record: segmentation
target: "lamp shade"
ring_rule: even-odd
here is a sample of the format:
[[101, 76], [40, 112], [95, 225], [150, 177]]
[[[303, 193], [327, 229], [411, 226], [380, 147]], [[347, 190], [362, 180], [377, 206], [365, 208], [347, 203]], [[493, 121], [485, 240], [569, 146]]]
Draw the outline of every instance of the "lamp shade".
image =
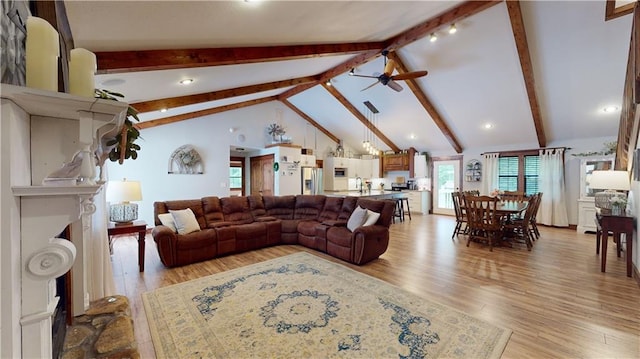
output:
[[140, 181], [128, 181], [124, 178], [123, 181], [110, 181], [107, 185], [106, 198], [111, 204], [109, 212], [111, 221], [118, 223], [129, 223], [136, 220], [138, 217], [138, 205], [130, 202], [133, 201], [138, 201], [142, 200]]
[[106, 196], [108, 201], [112, 203], [119, 203], [135, 201], [142, 201], [141, 187], [139, 181], [129, 181], [124, 179], [121, 181], [108, 181]]
[[630, 183], [629, 174], [627, 171], [617, 170], [608, 170], [604, 171], [600, 170], [596, 170], [592, 172], [589, 182], [589, 187], [593, 189], [608, 190], [617, 190], [628, 191], [630, 188]]

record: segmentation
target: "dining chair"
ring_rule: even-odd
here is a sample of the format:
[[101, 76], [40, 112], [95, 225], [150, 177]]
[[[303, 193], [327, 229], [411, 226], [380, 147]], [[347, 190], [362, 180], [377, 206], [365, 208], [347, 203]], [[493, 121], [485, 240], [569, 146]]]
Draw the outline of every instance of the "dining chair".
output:
[[456, 218], [456, 224], [451, 238], [453, 239], [455, 237], [459, 234], [468, 234], [469, 229], [468, 226], [467, 216], [465, 212], [464, 196], [462, 192], [452, 192], [452, 197], [454, 206], [454, 210]]
[[464, 196], [465, 206], [469, 227], [469, 238], [467, 244], [467, 248], [472, 240], [489, 241], [490, 251], [493, 250], [494, 243], [502, 238], [502, 226], [501, 217], [496, 210], [498, 203], [497, 197], [483, 196]]
[[535, 201], [533, 213], [532, 217], [530, 221], [530, 230], [532, 231], [534, 239], [539, 239], [540, 235], [537, 225], [536, 217], [540, 206], [541, 200], [543, 193], [539, 192], [535, 194]]
[[504, 193], [500, 194], [500, 199], [504, 201], [510, 201], [523, 202], [525, 199], [525, 193], [521, 191], [504, 191]]
[[535, 204], [538, 196], [534, 195], [531, 199], [522, 218], [510, 221], [504, 224], [503, 229], [506, 234], [515, 241], [520, 240], [526, 244], [528, 250], [530, 251], [532, 247], [534, 234], [532, 233], [530, 225], [535, 209]]

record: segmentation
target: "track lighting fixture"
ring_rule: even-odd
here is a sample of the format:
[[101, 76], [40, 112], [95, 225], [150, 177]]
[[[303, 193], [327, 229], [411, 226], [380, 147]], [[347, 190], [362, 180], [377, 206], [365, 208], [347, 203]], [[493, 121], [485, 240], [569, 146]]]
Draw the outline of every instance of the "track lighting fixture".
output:
[[328, 86], [332, 86], [331, 80], [329, 79], [327, 80], [326, 80], [325, 84]]
[[457, 29], [455, 23], [454, 23], [450, 25], [449, 31], [448, 29], [449, 34], [453, 34], [457, 32]]
[[436, 37], [435, 33], [431, 33], [429, 39], [430, 37], [430, 42], [435, 42], [437, 39], [437, 35]]
[[349, 76], [353, 76], [355, 73], [355, 71], [353, 67], [349, 72]]

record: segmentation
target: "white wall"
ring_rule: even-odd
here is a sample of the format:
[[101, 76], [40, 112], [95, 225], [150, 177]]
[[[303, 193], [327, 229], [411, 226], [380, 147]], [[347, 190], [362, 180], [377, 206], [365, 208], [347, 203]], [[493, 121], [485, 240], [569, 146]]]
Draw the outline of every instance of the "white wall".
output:
[[[228, 175], [230, 148], [241, 147], [248, 149], [258, 149], [272, 143], [266, 129], [269, 124], [279, 121], [285, 128], [287, 137], [292, 137], [292, 143], [314, 149], [318, 158], [323, 159], [329, 151], [334, 151], [337, 144], [278, 101], [259, 105], [172, 124], [143, 129], [139, 143], [142, 148], [136, 160], [127, 160], [121, 165], [108, 161], [107, 170], [109, 179], [116, 180], [124, 178], [141, 181], [143, 200], [139, 203], [139, 217], [153, 227], [153, 202], [158, 201], [181, 199], [196, 199], [206, 196], [229, 196], [229, 184]], [[204, 175], [167, 174], [169, 158], [174, 149], [189, 143], [200, 153], [204, 166]], [[289, 177], [299, 183], [299, 175]], [[239, 136], [244, 135], [244, 142]], [[230, 127], [235, 132], [229, 132]]]

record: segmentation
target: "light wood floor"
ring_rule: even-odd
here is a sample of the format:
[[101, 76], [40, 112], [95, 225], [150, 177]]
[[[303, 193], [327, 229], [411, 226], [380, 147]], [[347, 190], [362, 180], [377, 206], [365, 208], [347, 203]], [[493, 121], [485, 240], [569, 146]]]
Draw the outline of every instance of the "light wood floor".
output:
[[635, 279], [626, 277], [624, 258], [617, 258], [611, 241], [606, 273], [600, 273], [600, 258], [595, 252], [595, 234], [579, 234], [569, 229], [541, 228], [542, 236], [529, 253], [523, 245], [512, 248], [495, 248], [493, 252], [481, 244], [473, 243], [467, 249], [466, 237], [450, 240], [455, 218], [435, 215], [420, 216], [414, 215], [413, 220], [391, 225], [391, 243], [387, 252], [379, 259], [363, 266], [350, 265], [318, 252], [299, 246], [279, 246], [226, 257], [169, 270], [161, 264], [151, 235], [147, 235], [146, 264], [144, 274], [139, 274], [137, 264], [137, 245], [134, 236], [115, 239], [112, 259], [117, 290], [130, 298], [137, 340], [143, 358], [155, 358], [140, 293], [169, 285], [301, 251], [306, 251], [376, 277], [424, 297], [440, 302], [513, 331], [503, 358], [640, 358], [640, 289]]

